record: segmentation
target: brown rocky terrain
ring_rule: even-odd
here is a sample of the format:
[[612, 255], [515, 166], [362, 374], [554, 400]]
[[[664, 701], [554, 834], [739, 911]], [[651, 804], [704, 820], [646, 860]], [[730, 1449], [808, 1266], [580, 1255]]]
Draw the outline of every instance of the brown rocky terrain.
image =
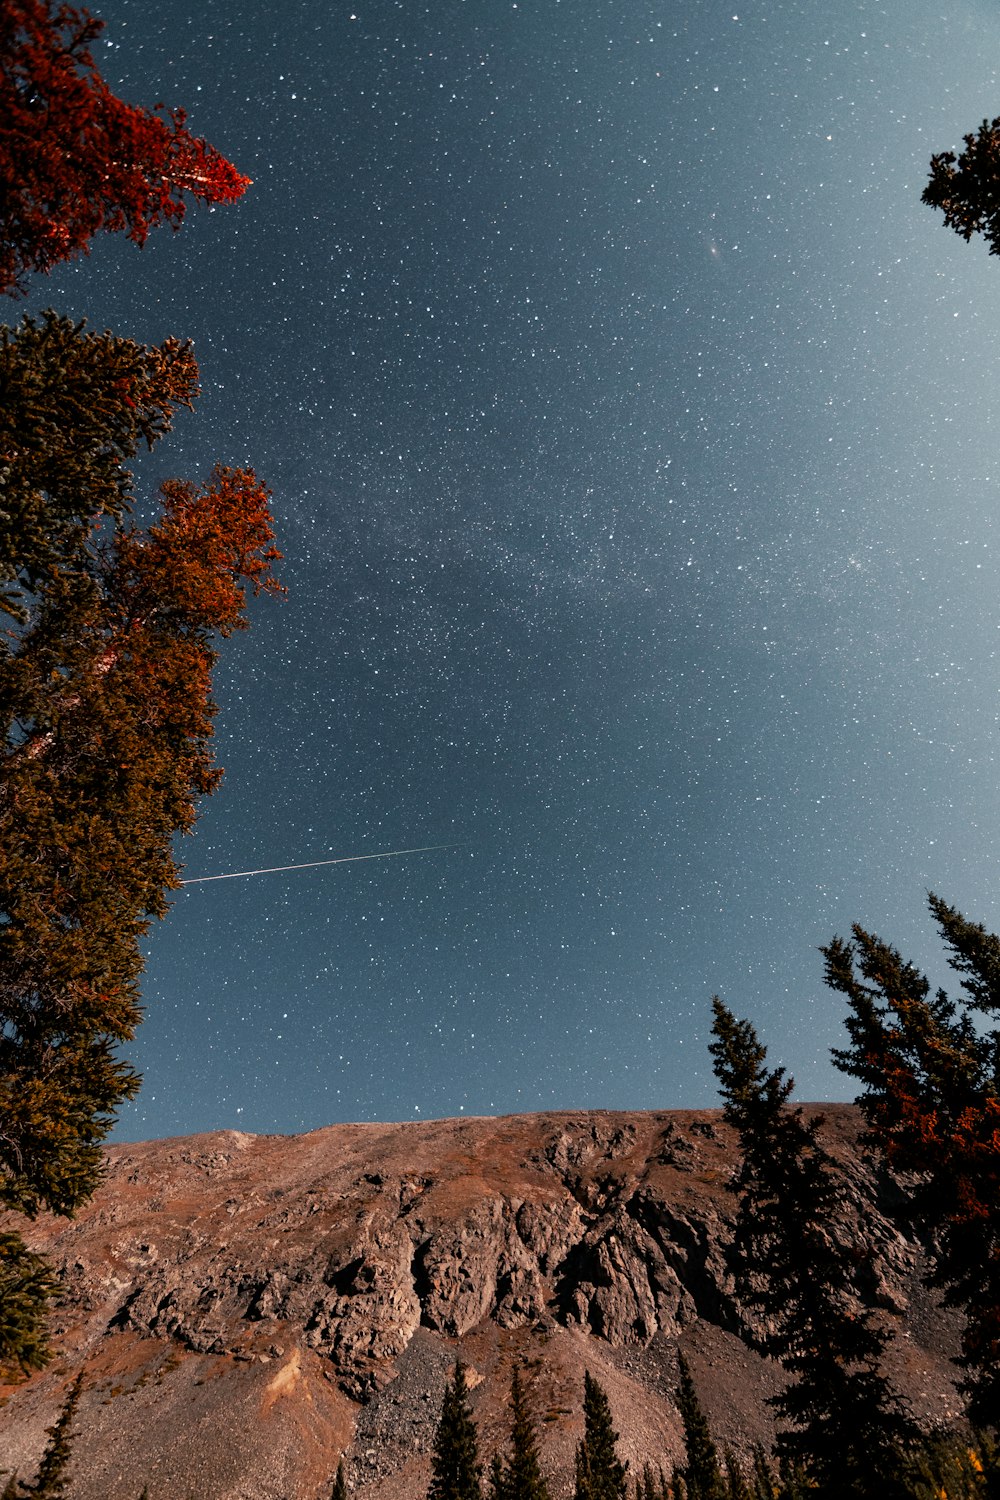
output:
[[[319, 1500], [344, 1454], [350, 1485], [371, 1500], [415, 1500], [427, 1490], [430, 1446], [443, 1387], [458, 1355], [466, 1362], [485, 1460], [503, 1440], [511, 1367], [523, 1366], [557, 1500], [570, 1493], [585, 1368], [594, 1372], [609, 1394], [625, 1458], [668, 1465], [683, 1454], [674, 1399], [677, 1347], [686, 1351], [718, 1439], [740, 1451], [770, 1433], [765, 1398], [778, 1387], [775, 1368], [752, 1353], [724, 1261], [735, 1143], [715, 1111], [656, 1113], [587, 1112], [329, 1128], [297, 1137], [257, 1137], [228, 1132], [109, 1148], [105, 1185], [76, 1219], [31, 1225], [29, 1238], [62, 1268], [67, 1293], [57, 1313], [55, 1364], [18, 1388], [6, 1388], [0, 1418], [0, 1468], [33, 1473], [52, 1419], [76, 1370], [87, 1370], [74, 1469], [73, 1500], [135, 1500], [146, 1483], [152, 1500], [198, 1495], [199, 1500]], [[851, 1184], [852, 1212], [839, 1228], [864, 1254], [864, 1296], [895, 1332], [890, 1369], [919, 1414], [941, 1420], [958, 1410], [949, 1358], [956, 1345], [956, 1324], [920, 1285], [921, 1249], [904, 1217], [904, 1198], [857, 1146], [858, 1115], [849, 1106], [828, 1106], [824, 1136]]]

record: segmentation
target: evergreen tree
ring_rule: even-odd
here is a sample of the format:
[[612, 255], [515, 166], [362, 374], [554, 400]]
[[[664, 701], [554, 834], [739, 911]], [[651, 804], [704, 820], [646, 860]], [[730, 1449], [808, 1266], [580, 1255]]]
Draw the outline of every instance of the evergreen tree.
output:
[[984, 120], [976, 133], [964, 136], [965, 149], [959, 157], [950, 151], [933, 155], [930, 165], [930, 177], [922, 195], [922, 203], [943, 211], [946, 225], [968, 242], [975, 233], [983, 234], [991, 254], [1000, 254], [1000, 118], [991, 121]]
[[334, 1484], [331, 1493], [331, 1500], [347, 1500], [347, 1487], [343, 1459], [342, 1457], [338, 1463]]
[[128, 464], [142, 448], [152, 448], [170, 429], [177, 410], [191, 409], [198, 391], [198, 371], [190, 346], [171, 338], [150, 348], [109, 333], [89, 332], [83, 324], [48, 311], [41, 319], [25, 317], [17, 328], [0, 327], [0, 442], [4, 456], [4, 525], [0, 533], [0, 583], [5, 611], [25, 627], [40, 587], [84, 590], [94, 565], [93, 550], [105, 527], [119, 525], [133, 504], [133, 480]]
[[105, 24], [57, 0], [5, 0], [0, 10], [0, 292], [24, 291], [26, 275], [87, 252], [91, 238], [100, 230], [121, 231], [141, 246], [152, 226], [164, 221], [177, 228], [185, 213], [185, 194], [210, 204], [238, 199], [249, 183], [216, 149], [187, 131], [182, 109], [149, 111], [118, 100], [97, 70], [91, 50]]
[[43, 1258], [28, 1249], [20, 1235], [12, 1232], [0, 1233], [0, 1373], [4, 1369], [26, 1371], [43, 1367], [49, 1357], [47, 1319], [48, 1302], [58, 1291], [59, 1281], [52, 1269]]
[[1000, 939], [931, 894], [929, 904], [967, 998], [958, 1004], [942, 990], [932, 993], [928, 980], [886, 943], [855, 925], [851, 943], [836, 938], [825, 950], [827, 985], [848, 997], [850, 1046], [834, 1053], [836, 1064], [864, 1086], [859, 1102], [868, 1122], [869, 1139], [883, 1151], [892, 1169], [913, 1175], [913, 1207], [937, 1239], [933, 1281], [944, 1289], [946, 1302], [964, 1310], [961, 1359], [972, 1419], [995, 1426], [1000, 1408], [1000, 1026], [987, 1027], [983, 1020], [1000, 1016]]
[[618, 1458], [616, 1448], [618, 1435], [613, 1428], [609, 1403], [605, 1392], [588, 1371], [585, 1375], [584, 1392], [584, 1438], [578, 1445], [576, 1455], [574, 1500], [626, 1500], [627, 1493], [626, 1466]]
[[549, 1500], [547, 1484], [541, 1470], [538, 1452], [537, 1435], [518, 1372], [516, 1367], [512, 1374], [511, 1393], [511, 1417], [512, 1427], [508, 1456], [505, 1463], [501, 1460], [498, 1471], [496, 1458], [491, 1474], [491, 1495], [502, 1500]]
[[44, 1452], [35, 1482], [29, 1491], [35, 1500], [58, 1500], [65, 1492], [69, 1483], [68, 1469], [72, 1454], [72, 1446], [74, 1438], [73, 1426], [83, 1386], [83, 1374], [81, 1371], [74, 1380], [56, 1423], [48, 1430], [49, 1442]]
[[841, 1244], [836, 1233], [846, 1209], [846, 1191], [818, 1138], [819, 1120], [809, 1120], [788, 1102], [793, 1085], [782, 1069], [766, 1069], [766, 1052], [748, 1021], [737, 1021], [719, 999], [715, 999], [712, 1052], [726, 1118], [738, 1131], [742, 1159], [731, 1188], [740, 1197], [731, 1259], [741, 1300], [763, 1316], [756, 1346], [779, 1361], [791, 1379], [787, 1388], [771, 1400], [789, 1426], [779, 1437], [778, 1453], [802, 1465], [829, 1497], [870, 1495], [882, 1500], [894, 1493], [900, 1446], [910, 1441], [914, 1429], [879, 1367], [887, 1337], [858, 1305], [853, 1247]]
[[778, 1500], [778, 1492], [771, 1466], [763, 1445], [758, 1443], [754, 1446], [752, 1458], [752, 1484], [754, 1500]]
[[725, 1488], [716, 1448], [698, 1398], [688, 1365], [683, 1355], [679, 1353], [678, 1358], [680, 1376], [676, 1398], [683, 1425], [686, 1450], [686, 1462], [683, 1473], [689, 1500], [725, 1500]]
[[[0, 539], [0, 582], [11, 627], [0, 639], [0, 704], [4, 741], [0, 762], [0, 1165], [0, 1205], [33, 1217], [42, 1210], [68, 1215], [92, 1193], [101, 1171], [100, 1145], [121, 1102], [136, 1093], [138, 1076], [116, 1051], [138, 1026], [142, 938], [178, 881], [174, 835], [192, 829], [198, 797], [212, 791], [220, 778], [211, 753], [213, 640], [245, 625], [245, 588], [274, 590], [268, 493], [250, 471], [216, 469], [204, 491], [176, 480], [162, 485], [160, 517], [144, 532], [128, 522], [132, 478], [125, 466], [142, 440], [151, 445], [168, 428], [174, 409], [193, 397], [198, 373], [188, 350], [173, 343], [151, 351], [51, 315], [0, 335], [0, 446], [5, 458], [10, 523]], [[26, 1369], [44, 1360], [43, 1308], [51, 1284], [16, 1234], [0, 1237], [0, 1366]]]
[[455, 1367], [453, 1380], [446, 1385], [441, 1414], [434, 1438], [431, 1481], [427, 1500], [481, 1500], [481, 1482], [482, 1468], [479, 1462], [477, 1434], [469, 1403], [464, 1367], [459, 1361]]

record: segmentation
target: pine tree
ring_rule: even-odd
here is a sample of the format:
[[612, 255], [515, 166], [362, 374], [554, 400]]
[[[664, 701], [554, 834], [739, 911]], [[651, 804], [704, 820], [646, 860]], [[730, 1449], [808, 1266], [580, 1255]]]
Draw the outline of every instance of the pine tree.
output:
[[491, 1473], [491, 1496], [499, 1496], [503, 1500], [549, 1500], [547, 1484], [541, 1470], [535, 1426], [528, 1406], [518, 1370], [514, 1368], [511, 1385], [511, 1437], [506, 1463], [501, 1460], [499, 1472], [496, 1467], [496, 1458]]
[[976, 133], [964, 136], [965, 149], [959, 157], [950, 151], [933, 155], [930, 165], [931, 174], [922, 194], [922, 203], [943, 211], [946, 225], [968, 242], [975, 233], [982, 233], [988, 245], [990, 254], [1000, 254], [1000, 118], [991, 121], [984, 119]]
[[56, 1423], [47, 1430], [49, 1441], [42, 1458], [36, 1480], [30, 1491], [35, 1500], [58, 1500], [65, 1492], [69, 1483], [68, 1469], [71, 1458], [74, 1437], [73, 1426], [83, 1386], [83, 1375], [82, 1370], [74, 1380]]
[[250, 182], [207, 142], [189, 134], [182, 109], [147, 111], [116, 98], [96, 68], [92, 48], [105, 25], [87, 12], [53, 0], [5, 0], [0, 10], [0, 291], [21, 292], [28, 272], [46, 272], [60, 262], [87, 252], [91, 238], [100, 230], [121, 231], [140, 246], [153, 226], [163, 221], [177, 228], [185, 213], [186, 195], [213, 205], [239, 198]]
[[961, 1359], [972, 1420], [995, 1424], [1000, 1407], [1000, 1026], [986, 1028], [982, 1019], [1000, 1015], [1000, 939], [931, 894], [929, 904], [967, 998], [958, 1004], [942, 990], [932, 993], [927, 979], [878, 938], [855, 925], [851, 944], [835, 938], [825, 949], [827, 985], [848, 997], [850, 1046], [833, 1053], [836, 1064], [864, 1086], [859, 1102], [868, 1122], [870, 1141], [882, 1150], [891, 1168], [914, 1176], [913, 1206], [937, 1241], [933, 1281], [944, 1289], [946, 1302], [964, 1310]]
[[853, 1247], [842, 1245], [837, 1236], [848, 1198], [833, 1163], [818, 1141], [819, 1120], [809, 1120], [788, 1102], [793, 1085], [782, 1069], [766, 1069], [766, 1052], [748, 1021], [737, 1021], [719, 999], [715, 999], [712, 1053], [726, 1118], [738, 1131], [742, 1160], [731, 1187], [740, 1197], [731, 1258], [741, 1300], [761, 1315], [763, 1330], [755, 1339], [761, 1351], [777, 1359], [791, 1378], [787, 1388], [771, 1400], [789, 1426], [779, 1437], [778, 1453], [803, 1466], [829, 1497], [870, 1495], [882, 1500], [893, 1493], [900, 1449], [912, 1438], [912, 1426], [879, 1366], [887, 1337], [858, 1304]]
[[495, 1453], [491, 1462], [489, 1478], [489, 1500], [507, 1500], [505, 1468], [501, 1453]]
[[36, 589], [84, 589], [93, 566], [92, 549], [108, 525], [118, 525], [133, 505], [133, 480], [128, 464], [142, 448], [150, 449], [169, 432], [178, 409], [191, 409], [198, 391], [198, 369], [189, 345], [172, 338], [152, 348], [109, 333], [90, 332], [83, 324], [48, 311], [41, 319], [25, 317], [17, 328], [0, 327], [0, 447], [4, 455], [4, 525], [0, 533], [0, 606], [22, 627], [28, 623]]
[[576, 1451], [574, 1500], [627, 1500], [627, 1465], [618, 1460], [616, 1448], [618, 1436], [613, 1427], [609, 1403], [605, 1392], [588, 1371], [585, 1375], [584, 1392], [584, 1436]]
[[778, 1490], [767, 1454], [762, 1444], [757, 1443], [754, 1447], [752, 1455], [752, 1483], [754, 1500], [778, 1500]]
[[481, 1489], [482, 1468], [479, 1462], [477, 1433], [469, 1404], [464, 1366], [459, 1361], [455, 1367], [453, 1380], [446, 1385], [439, 1422], [435, 1433], [428, 1500], [482, 1500]]
[[[140, 1080], [116, 1049], [132, 1037], [140, 1017], [141, 940], [178, 881], [174, 835], [192, 829], [197, 801], [220, 780], [212, 757], [214, 641], [245, 625], [245, 588], [275, 590], [267, 491], [250, 471], [217, 469], [204, 489], [175, 480], [162, 485], [160, 517], [143, 532], [130, 523], [131, 477], [125, 465], [142, 441], [153, 444], [195, 392], [197, 371], [189, 351], [173, 343], [152, 351], [50, 315], [0, 335], [0, 386], [8, 396], [0, 420], [11, 520], [0, 541], [0, 579], [11, 628], [0, 639], [0, 693], [4, 738], [0, 767], [0, 1167], [0, 1205], [33, 1217], [42, 1210], [68, 1215], [92, 1193], [102, 1169], [100, 1147], [119, 1105], [135, 1093]], [[41, 1312], [50, 1286], [15, 1234], [0, 1239], [0, 1366], [30, 1368], [45, 1359]]]
[[723, 1463], [725, 1475], [725, 1482], [724, 1493], [727, 1500], [753, 1500], [753, 1495], [746, 1476], [740, 1463], [731, 1449], [726, 1448]]
[[334, 1483], [331, 1494], [331, 1500], [347, 1500], [347, 1486], [343, 1458], [341, 1458], [338, 1464]]
[[0, 1372], [7, 1368], [11, 1373], [41, 1368], [49, 1359], [47, 1312], [50, 1299], [57, 1294], [60, 1283], [49, 1264], [40, 1256], [28, 1249], [20, 1235], [13, 1232], [0, 1232]]
[[679, 1376], [676, 1398], [683, 1425], [686, 1449], [686, 1462], [683, 1473], [689, 1500], [725, 1500], [725, 1488], [716, 1448], [698, 1398], [688, 1365], [683, 1354], [678, 1354]]

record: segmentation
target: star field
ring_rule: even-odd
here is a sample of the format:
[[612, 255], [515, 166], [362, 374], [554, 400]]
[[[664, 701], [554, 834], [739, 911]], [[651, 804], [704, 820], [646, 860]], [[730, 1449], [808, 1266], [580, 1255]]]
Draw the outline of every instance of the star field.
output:
[[808, 1098], [851, 1096], [829, 1061], [842, 1011], [823, 987], [817, 945], [859, 920], [944, 978], [923, 903], [929, 887], [988, 925], [998, 923], [998, 709], [1000, 449], [1000, 270], [981, 246], [963, 246], [919, 200], [930, 157], [1000, 110], [1000, 18], [983, 3], [811, 6], [586, 0], [300, 3], [283, 12], [229, 0], [107, 0], [100, 67], [126, 100], [185, 105], [190, 123], [255, 180], [238, 206], [190, 213], [179, 235], [155, 234], [141, 253], [110, 235], [32, 299], [148, 342], [192, 335], [204, 380], [200, 405], [139, 469], [147, 493], [167, 474], [201, 479], [214, 462], [251, 463], [272, 487], [288, 599], [255, 604], [251, 631], [225, 644], [217, 679], [219, 757], [228, 775], [182, 851], [188, 876], [454, 841], [453, 850], [186, 888], [148, 942], [147, 1017], [133, 1052], [146, 1083], [118, 1127], [123, 1138], [223, 1127], [291, 1131], [339, 1121], [574, 1107], [690, 1107], [715, 1101], [706, 1045], [712, 992], [752, 1020]]

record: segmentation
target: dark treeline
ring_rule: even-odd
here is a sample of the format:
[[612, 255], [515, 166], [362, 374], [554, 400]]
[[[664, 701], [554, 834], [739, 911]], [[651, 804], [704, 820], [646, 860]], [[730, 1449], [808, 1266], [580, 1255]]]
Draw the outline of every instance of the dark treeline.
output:
[[[907, 1429], [890, 1454], [875, 1448], [870, 1469], [860, 1468], [856, 1452], [846, 1450], [842, 1466], [824, 1458], [824, 1478], [817, 1477], [816, 1465], [804, 1448], [797, 1458], [779, 1441], [774, 1454], [757, 1445], [739, 1458], [730, 1450], [719, 1453], [683, 1354], [678, 1357], [679, 1375], [675, 1398], [684, 1429], [685, 1459], [678, 1464], [653, 1453], [633, 1475], [617, 1453], [618, 1440], [607, 1395], [594, 1377], [585, 1374], [583, 1397], [584, 1433], [576, 1452], [573, 1500], [830, 1500], [847, 1495], [877, 1498], [894, 1494], [912, 1500], [991, 1500], [1000, 1493], [1000, 1448], [988, 1432]], [[445, 1391], [433, 1447], [432, 1474], [427, 1500], [550, 1500], [550, 1487], [539, 1456], [536, 1426], [519, 1370], [512, 1377], [507, 1448], [496, 1453], [486, 1473], [462, 1364], [458, 1363]], [[343, 1487], [343, 1467], [337, 1481]]]
[[[909, 1500], [996, 1500], [1000, 1493], [1000, 1445], [989, 1431], [935, 1429], [924, 1433], [907, 1426], [894, 1446], [873, 1447], [871, 1466], [865, 1469], [855, 1448], [845, 1449], [841, 1465], [824, 1453], [822, 1464], [801, 1444], [796, 1458], [780, 1437], [772, 1454], [758, 1444], [739, 1457], [730, 1449], [719, 1452], [684, 1355], [679, 1351], [676, 1402], [683, 1426], [685, 1457], [681, 1463], [653, 1454], [632, 1474], [617, 1453], [618, 1440], [607, 1394], [590, 1372], [585, 1373], [583, 1396], [584, 1433], [576, 1448], [573, 1500], [840, 1500], [847, 1496]], [[515, 1367], [511, 1378], [508, 1444], [494, 1454], [486, 1474], [463, 1364], [458, 1362], [445, 1388], [434, 1438], [427, 1500], [551, 1500], [551, 1489], [541, 1460], [535, 1419], [520, 1370]], [[59, 1500], [68, 1495], [75, 1419], [83, 1386], [79, 1374], [53, 1427], [34, 1482], [10, 1475], [0, 1500]], [[342, 1456], [330, 1486], [330, 1500], [347, 1500], [350, 1487]], [[147, 1486], [138, 1500], [151, 1500]]]

